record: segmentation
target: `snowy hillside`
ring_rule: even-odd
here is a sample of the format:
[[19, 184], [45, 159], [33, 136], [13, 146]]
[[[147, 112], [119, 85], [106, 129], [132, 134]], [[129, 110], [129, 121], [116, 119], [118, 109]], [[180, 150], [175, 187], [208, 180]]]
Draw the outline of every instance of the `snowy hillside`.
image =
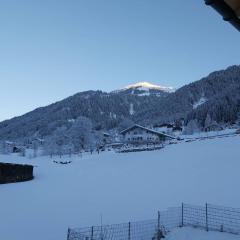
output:
[[[182, 202], [202, 205], [207, 202], [225, 206], [240, 207], [240, 193], [237, 191], [240, 179], [239, 170], [240, 166], [239, 157], [239, 146], [240, 136], [191, 142], [185, 142], [168, 146], [160, 151], [122, 154], [111, 152], [92, 155], [87, 155], [71, 158], [73, 162], [67, 165], [60, 165], [55, 163], [48, 157], [44, 157], [33, 159], [22, 158], [11, 155], [0, 155], [0, 162], [13, 162], [32, 163], [35, 167], [35, 179], [29, 182], [1, 185], [0, 189], [1, 199], [0, 211], [2, 218], [0, 229], [1, 238], [15, 240], [23, 239], [28, 240], [65, 240], [67, 228], [96, 225], [100, 225], [100, 215], [103, 214], [103, 224], [149, 219], [155, 218], [157, 210], [163, 210], [168, 207], [179, 206]], [[178, 238], [168, 238], [177, 240]]]
[[168, 95], [159, 102], [154, 103], [148, 110], [144, 110], [137, 115], [137, 119], [142, 120], [146, 115], [149, 118], [144, 121], [151, 123], [156, 122], [169, 123], [182, 118], [187, 123], [192, 120], [195, 121], [199, 128], [203, 128], [207, 115], [209, 115], [214, 122], [219, 124], [226, 123], [233, 123], [239, 118], [240, 106], [239, 104], [240, 100], [240, 66], [231, 66], [225, 70], [213, 72], [200, 80], [187, 85], [180, 88], [173, 93]]

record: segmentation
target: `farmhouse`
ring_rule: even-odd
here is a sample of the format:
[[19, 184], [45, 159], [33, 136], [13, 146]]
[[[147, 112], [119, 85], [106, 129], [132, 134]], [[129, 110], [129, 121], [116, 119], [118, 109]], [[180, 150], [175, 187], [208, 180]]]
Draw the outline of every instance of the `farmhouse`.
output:
[[176, 138], [174, 137], [164, 133], [147, 128], [137, 124], [134, 125], [126, 129], [119, 133], [123, 136], [122, 137], [123, 142], [128, 143], [136, 143], [140, 144], [143, 143], [159, 143], [167, 140], [174, 139]]

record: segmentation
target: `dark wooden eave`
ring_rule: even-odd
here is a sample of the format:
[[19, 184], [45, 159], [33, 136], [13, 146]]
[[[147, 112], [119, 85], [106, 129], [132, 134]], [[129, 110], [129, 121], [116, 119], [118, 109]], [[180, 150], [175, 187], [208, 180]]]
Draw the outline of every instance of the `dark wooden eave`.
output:
[[221, 14], [224, 20], [230, 22], [239, 32], [240, 30], [240, 18], [239, 11], [240, 1], [238, 0], [205, 0], [205, 2], [208, 6], [209, 5], [214, 8], [217, 12]]

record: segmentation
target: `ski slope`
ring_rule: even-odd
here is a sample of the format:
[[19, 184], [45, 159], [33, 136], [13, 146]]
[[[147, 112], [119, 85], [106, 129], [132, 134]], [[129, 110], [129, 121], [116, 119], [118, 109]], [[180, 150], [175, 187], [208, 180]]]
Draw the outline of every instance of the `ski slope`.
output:
[[240, 136], [231, 137], [183, 143], [168, 146], [159, 151], [119, 154], [112, 152], [70, 158], [73, 162], [67, 165], [56, 164], [48, 157], [42, 157], [31, 159], [11, 155], [0, 155], [0, 162], [14, 162], [29, 163], [35, 165], [35, 179], [29, 182], [0, 185], [0, 196], [1, 200], [0, 209], [0, 239], [13, 240], [23, 239], [28, 240], [66, 240], [67, 228], [94, 225], [100, 225], [100, 216], [103, 215], [103, 224], [133, 221], [155, 218], [157, 211], [173, 206], [179, 206], [182, 202], [202, 205], [207, 202], [214, 204], [236, 207], [240, 207], [240, 195], [239, 186], [240, 176], [239, 172], [240, 166]]

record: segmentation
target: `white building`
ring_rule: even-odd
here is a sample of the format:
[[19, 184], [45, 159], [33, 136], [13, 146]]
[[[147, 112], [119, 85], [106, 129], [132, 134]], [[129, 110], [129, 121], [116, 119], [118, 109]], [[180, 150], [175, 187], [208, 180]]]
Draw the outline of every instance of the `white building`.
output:
[[174, 139], [176, 138], [174, 137], [164, 133], [147, 128], [137, 124], [133, 125], [133, 126], [126, 129], [119, 133], [122, 135], [122, 140], [126, 143], [135, 143], [139, 144], [144, 143], [159, 143], [167, 140]]

